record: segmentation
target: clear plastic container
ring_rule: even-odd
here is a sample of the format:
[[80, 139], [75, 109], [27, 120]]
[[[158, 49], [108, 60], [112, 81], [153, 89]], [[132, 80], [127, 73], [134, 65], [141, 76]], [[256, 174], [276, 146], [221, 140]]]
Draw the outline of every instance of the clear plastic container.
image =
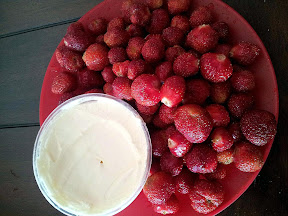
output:
[[103, 213], [89, 214], [83, 214], [85, 215], [96, 215], [94, 216], [114, 215], [118, 213], [124, 209], [128, 206], [134, 201], [141, 191], [147, 179], [149, 171], [151, 166], [152, 158], [152, 151], [151, 142], [148, 130], [145, 123], [135, 109], [126, 102], [111, 96], [103, 94], [94, 93], [92, 94], [86, 94], [82, 95], [72, 98], [55, 108], [51, 114], [47, 118], [44, 122], [39, 131], [35, 143], [33, 153], [33, 169], [36, 181], [41, 192], [48, 202], [55, 208], [64, 214], [72, 216], [82, 215], [80, 211], [80, 213], [75, 212], [75, 210], [69, 210], [69, 207], [63, 206], [57, 202], [50, 190], [41, 176], [38, 170], [37, 160], [38, 160], [42, 143], [41, 140], [42, 135], [46, 133], [51, 126], [52, 128], [55, 119], [64, 111], [76, 105], [93, 101], [96, 101], [100, 99], [104, 99], [111, 100], [115, 101], [126, 108], [135, 118], [140, 119], [143, 132], [146, 138], [145, 143], [147, 150], [147, 154], [145, 171], [142, 176], [141, 183], [133, 193], [123, 202], [118, 206], [112, 208]]

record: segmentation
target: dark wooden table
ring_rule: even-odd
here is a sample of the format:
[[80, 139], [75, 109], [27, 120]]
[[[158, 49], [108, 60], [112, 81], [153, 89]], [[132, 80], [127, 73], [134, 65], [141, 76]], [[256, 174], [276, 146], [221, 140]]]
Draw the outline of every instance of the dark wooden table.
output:
[[[40, 192], [34, 179], [32, 167], [32, 152], [35, 138], [39, 128], [38, 111], [41, 87], [47, 66], [54, 51], [64, 34], [68, 25], [77, 20], [90, 9], [101, 1], [97, 0], [51, 0], [47, 1], [41, 0], [0, 0], [0, 216], [40, 216], [60, 215], [44, 198]], [[278, 132], [266, 164], [255, 181], [243, 195], [232, 205], [219, 215], [278, 215], [288, 215], [288, 108], [288, 0], [223, 0], [238, 11], [252, 26], [263, 41], [271, 57], [276, 72], [280, 97], [280, 110]]]

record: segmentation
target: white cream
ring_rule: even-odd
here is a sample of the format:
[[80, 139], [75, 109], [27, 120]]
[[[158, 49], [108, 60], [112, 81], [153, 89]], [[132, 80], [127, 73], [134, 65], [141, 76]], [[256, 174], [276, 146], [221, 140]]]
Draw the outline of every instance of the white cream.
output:
[[40, 144], [36, 164], [40, 181], [44, 183], [48, 194], [56, 204], [65, 210], [78, 215], [93, 215], [108, 212], [114, 209], [123, 207], [129, 198], [133, 196], [145, 178], [145, 172], [149, 156], [147, 150], [148, 147], [146, 135], [140, 118], [132, 113], [128, 108], [116, 101], [102, 97], [95, 101], [87, 102], [69, 106], [61, 111], [48, 125], [39, 138]]

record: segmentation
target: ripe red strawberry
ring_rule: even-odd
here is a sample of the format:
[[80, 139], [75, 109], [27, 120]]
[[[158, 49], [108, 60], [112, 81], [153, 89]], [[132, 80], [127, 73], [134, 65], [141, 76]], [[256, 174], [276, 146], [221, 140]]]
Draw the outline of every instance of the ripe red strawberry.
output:
[[112, 28], [111, 30], [107, 31], [104, 35], [104, 41], [110, 48], [115, 47], [125, 47], [127, 44], [129, 40], [129, 36], [130, 37], [128, 33], [125, 29], [117, 28]]
[[184, 78], [180, 76], [174, 76], [167, 78], [161, 88], [160, 91], [161, 102], [165, 104], [166, 106], [171, 107], [176, 107], [182, 100], [184, 96], [186, 87]]
[[150, 20], [151, 16], [150, 10], [149, 10], [148, 6], [139, 3], [135, 3], [131, 6], [130, 11], [130, 19], [131, 23], [136, 24], [142, 26], [144, 26], [148, 24]]
[[220, 152], [224, 151], [231, 148], [233, 144], [233, 138], [229, 131], [223, 127], [219, 127], [215, 128], [211, 135], [212, 146], [215, 151]]
[[208, 137], [209, 136], [213, 126], [213, 123], [211, 118], [209, 114], [205, 109], [198, 105], [194, 104], [189, 104], [179, 107], [176, 111], [174, 117], [174, 122], [176, 127], [178, 131], [184, 135], [187, 140], [193, 143], [201, 143], [205, 141]]
[[218, 44], [213, 51], [213, 53], [223, 54], [224, 55], [228, 58], [229, 58], [229, 53], [231, 49], [231, 46], [228, 44]]
[[202, 55], [203, 54], [201, 54], [198, 52], [192, 49], [189, 49], [187, 52], [193, 55], [198, 59], [200, 59]]
[[147, 31], [151, 34], [161, 34], [163, 30], [164, 29], [169, 26], [170, 22], [170, 20], [169, 15], [167, 11], [163, 9], [157, 9], [153, 11], [151, 15], [151, 19], [150, 23], [146, 28]]
[[58, 105], [60, 105], [61, 104], [67, 100], [70, 100], [68, 99], [72, 98], [76, 96], [74, 92], [73, 91], [71, 92], [66, 92], [62, 94], [59, 101], [58, 100]]
[[165, 60], [173, 63], [176, 58], [180, 55], [186, 52], [185, 51], [181, 46], [175, 45], [177, 46], [169, 47], [167, 48], [165, 52]]
[[90, 44], [92, 44], [94, 39], [91, 36], [88, 32], [86, 32], [83, 26], [80, 22], [77, 22], [70, 24], [67, 30], [67, 32], [63, 39], [64, 39], [64, 42], [65, 46], [71, 49], [76, 51], [83, 52], [88, 48]]
[[234, 160], [234, 150], [235, 149], [232, 148], [228, 149], [222, 152], [217, 152], [217, 159], [219, 163], [222, 163], [226, 165], [231, 164]]
[[153, 210], [157, 213], [165, 215], [170, 214], [174, 214], [179, 211], [180, 207], [179, 206], [179, 201], [175, 195], [173, 193], [170, 198], [164, 203], [162, 204], [153, 204]]
[[78, 77], [78, 84], [80, 88], [90, 89], [94, 87], [101, 87], [104, 85], [104, 81], [100, 73], [98, 72], [93, 71], [86, 68], [85, 68], [77, 73]]
[[118, 28], [123, 30], [124, 28], [125, 30], [125, 22], [123, 18], [121, 17], [117, 17], [113, 18], [113, 19], [109, 21], [107, 28], [107, 31], [109, 31], [115, 28]]
[[129, 64], [128, 67], [128, 78], [132, 80], [133, 80], [138, 76], [145, 72], [146, 64], [144, 60], [140, 59], [136, 60], [132, 60]]
[[147, 115], [152, 115], [157, 112], [158, 109], [160, 105], [159, 103], [153, 106], [144, 106], [136, 102], [137, 110], [141, 113]]
[[167, 106], [164, 104], [162, 104], [159, 110], [159, 116], [162, 121], [167, 124], [172, 124], [174, 121], [174, 116], [175, 112], [177, 109], [177, 107], [173, 107], [171, 108]]
[[210, 115], [213, 121], [214, 126], [221, 127], [226, 127], [230, 122], [230, 118], [229, 113], [224, 106], [217, 104], [211, 104], [207, 106], [206, 109]]
[[106, 66], [102, 72], [101, 73], [103, 78], [105, 82], [112, 83], [113, 83], [113, 82], [116, 77], [112, 70], [112, 67], [110, 66]]
[[131, 95], [131, 80], [125, 77], [116, 77], [112, 84], [113, 91], [113, 95], [118, 98], [120, 99], [131, 100], [133, 99]]
[[231, 77], [230, 81], [233, 89], [238, 92], [245, 92], [253, 90], [255, 86], [255, 80], [254, 76], [252, 72], [248, 70], [244, 70], [242, 71], [234, 72], [232, 76]]
[[130, 37], [143, 37], [145, 35], [145, 31], [143, 27], [135, 24], [129, 24], [131, 25], [127, 26], [126, 31], [129, 33]]
[[92, 34], [97, 35], [97, 36], [105, 33], [107, 29], [107, 20], [104, 18], [97, 18], [93, 20], [88, 24], [88, 28]]
[[57, 94], [64, 94], [62, 93], [73, 91], [77, 86], [77, 81], [76, 77], [72, 74], [70, 73], [65, 72], [58, 74], [53, 80], [51, 89], [52, 93]]
[[149, 202], [153, 204], [162, 204], [168, 201], [168, 200], [175, 191], [175, 184], [174, 184], [172, 176], [170, 174], [161, 171], [161, 172], [154, 173], [152, 176], [148, 177], [148, 178], [143, 188], [143, 191]]
[[105, 94], [112, 95], [113, 97], [113, 88], [111, 83], [107, 83], [103, 86], [103, 90]]
[[256, 110], [251, 110], [245, 113], [242, 117], [240, 122], [241, 130], [246, 139], [250, 141], [253, 145], [261, 146], [265, 145], [269, 142], [275, 137], [277, 128], [277, 124], [274, 115], [268, 111], [255, 109]]
[[[182, 157], [191, 149], [193, 144], [188, 141], [181, 133], [176, 130], [169, 136], [168, 141], [168, 146], [169, 148], [171, 153], [176, 157]], [[166, 129], [166, 133], [167, 135], [167, 131]]]
[[175, 14], [179, 14], [185, 12], [187, 12], [190, 8], [190, 0], [168, 0], [168, 9], [169, 13], [174, 15]]
[[183, 159], [178, 157], [173, 156], [169, 151], [164, 153], [160, 159], [160, 164], [162, 171], [164, 171], [172, 174], [172, 176], [178, 176], [181, 171], [183, 167]]
[[190, 29], [190, 23], [188, 17], [184, 15], [177, 15], [173, 17], [171, 21], [171, 27], [176, 27], [180, 29], [185, 33], [187, 33]]
[[191, 30], [187, 36], [186, 44], [190, 47], [203, 54], [215, 48], [218, 42], [218, 37], [219, 39], [218, 33], [209, 25], [201, 25]]
[[113, 64], [118, 62], [122, 62], [126, 60], [127, 60], [127, 56], [126, 51], [123, 47], [113, 47], [115, 48], [111, 48], [108, 53], [108, 57], [110, 64]]
[[148, 6], [151, 10], [154, 10], [159, 8], [162, 7], [163, 3], [163, 0], [147, 0], [146, 2]]
[[121, 8], [121, 13], [124, 19], [127, 23], [130, 23], [131, 9], [132, 6], [134, 2], [133, 0], [126, 0], [124, 1], [123, 2]]
[[199, 68], [199, 60], [193, 55], [189, 53], [183, 53], [176, 58], [173, 64], [173, 70], [175, 74], [180, 76], [187, 77], [195, 75], [198, 72]]
[[216, 169], [213, 173], [209, 173], [205, 174], [205, 177], [210, 180], [224, 179], [226, 176], [226, 166], [223, 164], [218, 164]]
[[232, 65], [230, 61], [226, 56], [222, 54], [211, 53], [207, 53], [203, 55], [202, 56], [200, 60], [200, 70], [203, 77], [209, 81], [214, 83], [223, 82], [225, 81], [232, 75], [233, 69]]
[[164, 41], [161, 34], [148, 34], [144, 39], [147, 41], [151, 39], [156, 39], [162, 41], [164, 44]]
[[127, 48], [126, 47], [126, 51], [128, 55], [128, 56], [131, 60], [135, 60], [141, 58], [141, 53], [143, 45], [144, 47], [145, 40], [143, 38], [139, 37], [134, 37], [129, 40]]
[[206, 100], [209, 96], [211, 87], [207, 80], [201, 79], [191, 79], [186, 82], [186, 90], [184, 98], [182, 102], [184, 103], [182, 104], [197, 104], [202, 105]]
[[253, 63], [257, 57], [258, 56], [260, 55], [260, 48], [255, 44], [253, 44], [249, 42], [241, 42], [233, 46], [230, 52], [230, 57], [237, 61], [240, 64], [245, 65], [249, 65]]
[[217, 32], [219, 36], [219, 40], [223, 42], [229, 41], [228, 40], [230, 36], [229, 27], [227, 23], [223, 22], [216, 22], [212, 24], [211, 23], [211, 27]]
[[92, 93], [103, 93], [105, 92], [101, 89], [98, 89], [94, 88], [96, 89], [92, 89], [90, 90], [85, 92], [85, 94]]
[[157, 66], [155, 70], [155, 75], [159, 78], [161, 82], [163, 82], [169, 77], [173, 75], [173, 70], [172, 63], [168, 61], [164, 61], [166, 62], [163, 62], [158, 65]]
[[253, 145], [248, 142], [241, 142], [236, 144], [234, 154], [234, 163], [235, 165], [240, 171], [245, 172], [253, 172], [257, 171], [262, 168], [262, 167], [264, 163], [263, 157], [263, 153], [261, 151], [258, 146]]
[[194, 28], [201, 25], [206, 24], [210, 24], [212, 23], [214, 19], [211, 9], [207, 6], [201, 6], [197, 8], [191, 13], [190, 19], [189, 19], [191, 27]]
[[99, 71], [103, 70], [109, 63], [108, 54], [108, 49], [104, 46], [100, 44], [91, 44], [84, 53], [82, 57], [88, 69], [92, 70]]
[[210, 212], [214, 211], [217, 207], [221, 205], [224, 199], [224, 190], [221, 184], [217, 182], [208, 181], [203, 179], [199, 179], [201, 180], [196, 181], [191, 193], [190, 192], [189, 197], [192, 203], [191, 204], [192, 208], [196, 211], [203, 214], [207, 214]]
[[219, 83], [213, 83], [211, 87], [211, 92], [210, 97], [214, 103], [217, 103], [222, 104], [226, 102], [230, 96], [231, 92], [231, 85], [229, 79], [228, 81]]
[[193, 187], [194, 182], [196, 179], [197, 175], [190, 172], [187, 168], [183, 167], [183, 169], [180, 174], [174, 177], [174, 179], [176, 190], [177, 191], [182, 194], [186, 194], [190, 193]]
[[154, 174], [155, 173], [160, 172], [161, 170], [160, 164], [160, 160], [157, 158], [153, 157], [151, 167], [149, 172], [148, 177]]
[[165, 29], [164, 29], [162, 33], [162, 35], [163, 39], [168, 46], [181, 45], [183, 41], [185, 36], [183, 31], [180, 29], [176, 27], [169, 27]]
[[191, 172], [198, 173], [202, 173], [202, 174], [214, 172], [217, 167], [217, 155], [215, 151], [210, 147], [206, 144], [198, 144], [193, 146], [192, 150], [185, 155], [184, 158], [187, 167]]
[[56, 57], [56, 59], [60, 65], [62, 67], [71, 72], [75, 72], [79, 70], [84, 67], [84, 63], [82, 59], [82, 55], [79, 53], [71, 50], [64, 46], [61, 46], [57, 48], [55, 53]]
[[244, 112], [252, 108], [253, 104], [254, 104], [254, 100], [252, 95], [243, 93], [239, 93], [235, 94], [232, 94], [228, 101], [228, 109], [229, 111], [232, 115], [233, 116], [240, 119]]
[[153, 131], [151, 134], [152, 152], [153, 156], [157, 157], [161, 157], [163, 154], [165, 152], [169, 150], [168, 148], [168, 144], [166, 132], [165, 130], [156, 130], [158, 131]]
[[95, 40], [95, 43], [102, 44], [102, 45], [106, 45], [104, 41], [104, 34], [100, 34], [102, 35], [98, 35]]
[[113, 65], [112, 70], [114, 74], [118, 77], [126, 77], [128, 73], [128, 67], [130, 63], [130, 62], [131, 61], [127, 60], [123, 62], [118, 62], [114, 64]]
[[159, 61], [164, 57], [165, 53], [165, 47], [163, 43], [160, 39], [152, 38], [148, 40], [147, 40], [142, 48], [142, 50], [141, 52], [144, 59], [145, 60], [152, 63], [154, 62], [158, 62]]
[[132, 96], [136, 101], [138, 103], [145, 106], [152, 106], [160, 102], [161, 98], [160, 97], [160, 88], [161, 84], [157, 76], [149, 74], [143, 74], [139, 76], [133, 81], [131, 88], [132, 94]]
[[159, 113], [155, 114], [157, 115], [154, 115], [153, 121], [153, 125], [159, 128], [160, 128], [164, 129], [162, 128], [166, 128], [170, 125], [167, 123], [166, 123], [163, 121], [162, 120], [159, 115]]
[[243, 135], [241, 131], [240, 124], [239, 122], [235, 122], [231, 123], [228, 127], [228, 130], [231, 134], [233, 138], [234, 142], [234, 143], [240, 141], [243, 137]]

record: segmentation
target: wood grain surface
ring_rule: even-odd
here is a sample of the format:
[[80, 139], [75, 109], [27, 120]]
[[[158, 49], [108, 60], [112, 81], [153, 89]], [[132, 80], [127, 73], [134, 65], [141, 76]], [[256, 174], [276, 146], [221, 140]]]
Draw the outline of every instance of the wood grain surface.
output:
[[[71, 1], [58, 0], [44, 1], [0, 0], [0, 216], [43, 216], [62, 215], [53, 208], [42, 196], [35, 182], [32, 167], [32, 154], [34, 142], [39, 126], [38, 119], [38, 109], [41, 87], [47, 66], [54, 51], [64, 34], [69, 23], [75, 21], [100, 1], [77, 0]], [[288, 123], [288, 4], [287, 0], [223, 0], [231, 6], [247, 20], [259, 35], [267, 49], [272, 60], [276, 75], [279, 89], [280, 107], [278, 130], [275, 140], [268, 158], [260, 174], [246, 192], [233, 204], [219, 215], [226, 216], [230, 215], [245, 216], [288, 215]]]

